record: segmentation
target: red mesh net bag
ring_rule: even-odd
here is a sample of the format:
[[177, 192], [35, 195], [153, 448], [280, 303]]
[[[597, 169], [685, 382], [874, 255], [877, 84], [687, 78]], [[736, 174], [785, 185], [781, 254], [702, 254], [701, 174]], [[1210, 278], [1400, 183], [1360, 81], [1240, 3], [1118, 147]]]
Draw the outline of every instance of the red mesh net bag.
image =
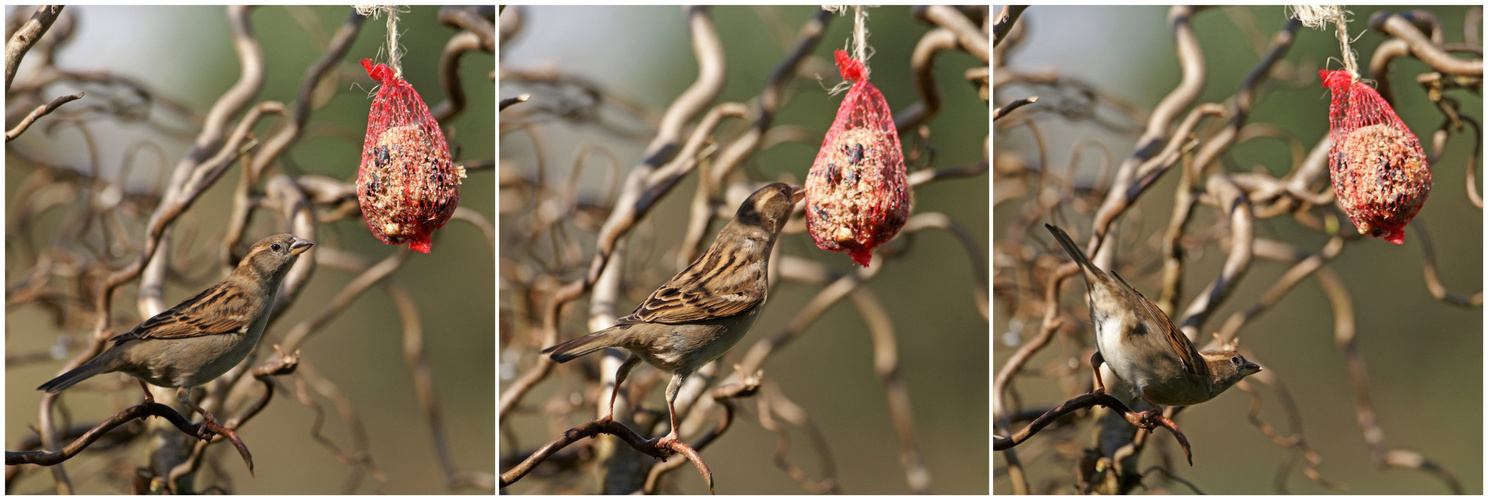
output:
[[445, 137], [423, 101], [412, 87], [384, 64], [372, 65], [370, 60], [363, 58], [362, 63], [372, 78], [381, 84], [371, 105], [360, 167], [357, 178], [357, 191], [360, 208], [372, 234], [385, 243], [395, 245], [407, 244], [412, 249], [426, 254], [432, 249], [431, 234], [445, 224], [458, 205], [460, 180], [466, 176], [463, 168], [452, 164]]
[[1337, 200], [1360, 233], [1398, 244], [1403, 242], [1403, 228], [1414, 218], [1426, 201], [1432, 184], [1430, 169], [1419, 141], [1373, 88], [1357, 80], [1346, 70], [1322, 70], [1319, 74], [1332, 95], [1329, 115], [1332, 146], [1329, 158], [1330, 176]]
[[903, 157], [893, 118], [882, 94], [867, 80], [862, 62], [850, 58], [846, 52], [837, 50], [836, 63], [843, 77], [855, 81], [841, 104], [807, 177], [805, 185], [807, 207], [806, 214], [808, 230], [817, 246], [826, 251], [847, 252], [855, 264], [866, 267], [870, 263], [872, 249], [894, 237], [906, 222], [910, 200]]

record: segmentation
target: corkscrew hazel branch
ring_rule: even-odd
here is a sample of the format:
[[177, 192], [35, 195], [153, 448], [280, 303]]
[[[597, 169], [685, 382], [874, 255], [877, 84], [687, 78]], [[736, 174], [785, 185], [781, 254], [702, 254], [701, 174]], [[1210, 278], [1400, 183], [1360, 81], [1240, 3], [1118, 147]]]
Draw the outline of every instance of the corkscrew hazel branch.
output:
[[693, 448], [679, 441], [665, 448], [659, 447], [656, 439], [646, 439], [625, 425], [613, 420], [594, 420], [569, 429], [538, 449], [520, 463], [501, 475], [499, 486], [504, 488], [513, 484], [531, 472], [538, 465], [564, 448], [584, 438], [593, 438], [603, 434], [615, 436], [635, 450], [659, 459], [664, 459], [679, 452], [694, 464], [712, 492], [714, 485], [710, 469]]
[[44, 5], [38, 7], [32, 17], [18, 28], [6, 42], [5, 51], [5, 89], [7, 96], [10, 91], [12, 82], [22, 60], [26, 54], [50, 28], [57, 19], [64, 7], [60, 5]]
[[1070, 399], [1056, 406], [1020, 430], [1007, 437], [994, 436], [994, 451], [1008, 450], [1021, 444], [1058, 419], [1077, 410], [1097, 406], [1103, 406], [1120, 414], [1126, 421], [1139, 428], [1150, 429], [1161, 427], [1168, 429], [1179, 442], [1185, 452], [1190, 466], [1193, 465], [1190, 446], [1186, 437], [1176, 423], [1166, 416], [1157, 412], [1134, 412], [1117, 398], [1101, 392], [1083, 394]]
[[23, 133], [38, 119], [51, 113], [66, 103], [81, 99], [86, 93], [80, 92], [78, 93], [60, 96], [48, 103], [37, 107], [20, 121], [16, 126], [6, 131], [6, 143], [18, 137]]

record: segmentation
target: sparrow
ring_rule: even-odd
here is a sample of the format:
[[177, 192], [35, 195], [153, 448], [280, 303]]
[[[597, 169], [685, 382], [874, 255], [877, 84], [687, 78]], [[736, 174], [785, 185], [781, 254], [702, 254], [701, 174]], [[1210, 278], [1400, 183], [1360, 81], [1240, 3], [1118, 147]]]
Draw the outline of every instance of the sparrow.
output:
[[1087, 286], [1090, 314], [1096, 338], [1097, 352], [1090, 358], [1096, 381], [1096, 393], [1105, 391], [1099, 368], [1102, 362], [1127, 385], [1133, 394], [1156, 408], [1160, 405], [1183, 406], [1198, 404], [1212, 399], [1245, 377], [1260, 372], [1261, 368], [1233, 350], [1214, 350], [1200, 353], [1189, 340], [1154, 303], [1112, 271], [1108, 274], [1095, 266], [1063, 230], [1049, 224], [1044, 224], [1064, 249], [1082, 269]]
[[[41, 385], [38, 389], [55, 394], [97, 374], [121, 372], [154, 386], [177, 388], [178, 398], [213, 425], [217, 425], [216, 418], [190, 400], [190, 389], [219, 377], [244, 359], [256, 346], [265, 330], [279, 285], [300, 255], [310, 249], [315, 243], [289, 234], [280, 234], [265, 238], [254, 244], [232, 272], [221, 282], [141, 323], [130, 331], [111, 338], [112, 345], [93, 359]], [[154, 401], [147, 388], [146, 401]]]
[[614, 326], [541, 350], [559, 364], [610, 347], [623, 347], [631, 353], [618, 369], [609, 405], [601, 421], [611, 421], [617, 390], [632, 368], [642, 360], [661, 370], [672, 374], [666, 393], [671, 431], [657, 442], [658, 448], [668, 448], [679, 439], [675, 402], [681, 384], [700, 367], [722, 356], [747, 333], [766, 300], [768, 289], [768, 263], [772, 248], [796, 205], [804, 196], [803, 187], [774, 182], [756, 191], [742, 203], [733, 219], [723, 227], [709, 249], [670, 280], [658, 288], [629, 315], [618, 320]]

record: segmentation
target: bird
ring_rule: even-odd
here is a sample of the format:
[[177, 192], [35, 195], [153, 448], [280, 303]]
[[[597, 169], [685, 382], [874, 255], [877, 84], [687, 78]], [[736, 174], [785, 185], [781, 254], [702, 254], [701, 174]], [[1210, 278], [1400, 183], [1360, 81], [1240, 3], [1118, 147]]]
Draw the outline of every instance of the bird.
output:
[[[190, 389], [219, 377], [244, 359], [256, 346], [265, 330], [279, 285], [298, 258], [315, 244], [310, 241], [287, 233], [267, 237], [253, 244], [234, 270], [222, 281], [141, 323], [129, 331], [111, 338], [112, 345], [91, 360], [41, 385], [38, 390], [57, 393], [93, 376], [113, 372], [121, 372], [153, 385], [177, 389], [178, 398], [201, 415], [206, 423], [220, 428], [214, 416], [190, 400]], [[146, 402], [154, 402], [146, 387]]]
[[1044, 224], [1063, 248], [1082, 269], [1087, 286], [1090, 315], [1094, 328], [1097, 350], [1090, 360], [1096, 381], [1095, 392], [1102, 393], [1106, 389], [1099, 370], [1102, 362], [1130, 389], [1132, 394], [1153, 406], [1155, 412], [1161, 406], [1188, 406], [1211, 400], [1247, 376], [1260, 372], [1262, 368], [1232, 349], [1224, 349], [1199, 352], [1192, 343], [1153, 302], [1113, 271], [1108, 273], [1095, 266], [1062, 229], [1050, 224]]
[[549, 347], [540, 352], [561, 363], [610, 347], [626, 348], [630, 353], [618, 369], [609, 404], [600, 421], [612, 421], [616, 394], [629, 372], [642, 360], [672, 375], [666, 393], [671, 429], [655, 443], [660, 448], [668, 448], [679, 439], [675, 403], [680, 385], [696, 370], [723, 355], [748, 332], [766, 301], [768, 289], [768, 261], [773, 247], [798, 202], [804, 197], [804, 188], [783, 183], [771, 183], [757, 190], [742, 203], [732, 220], [723, 227], [708, 250], [656, 290], [629, 315], [621, 318], [611, 327]]

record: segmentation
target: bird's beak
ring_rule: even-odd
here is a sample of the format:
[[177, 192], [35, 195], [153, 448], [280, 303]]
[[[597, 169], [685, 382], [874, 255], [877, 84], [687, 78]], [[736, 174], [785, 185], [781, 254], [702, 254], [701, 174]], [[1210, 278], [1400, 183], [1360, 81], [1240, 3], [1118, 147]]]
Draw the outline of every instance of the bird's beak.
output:
[[303, 238], [296, 238], [294, 242], [291, 245], [291, 255], [299, 255], [307, 251], [316, 244]]
[[791, 197], [793, 203], [800, 202], [805, 196], [804, 186], [796, 185], [792, 186]]

